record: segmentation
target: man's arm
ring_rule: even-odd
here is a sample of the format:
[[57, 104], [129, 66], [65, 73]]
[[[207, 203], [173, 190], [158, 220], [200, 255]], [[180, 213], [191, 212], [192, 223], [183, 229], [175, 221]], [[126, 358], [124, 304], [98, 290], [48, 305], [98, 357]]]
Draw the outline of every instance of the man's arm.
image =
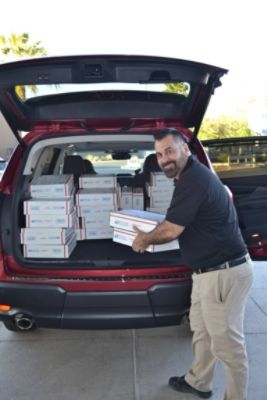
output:
[[165, 220], [160, 224], [152, 231], [147, 233], [140, 230], [136, 227], [135, 228], [137, 235], [132, 245], [133, 250], [137, 252], [143, 253], [150, 244], [161, 244], [169, 242], [177, 238], [184, 231], [185, 227], [183, 226], [177, 225]]

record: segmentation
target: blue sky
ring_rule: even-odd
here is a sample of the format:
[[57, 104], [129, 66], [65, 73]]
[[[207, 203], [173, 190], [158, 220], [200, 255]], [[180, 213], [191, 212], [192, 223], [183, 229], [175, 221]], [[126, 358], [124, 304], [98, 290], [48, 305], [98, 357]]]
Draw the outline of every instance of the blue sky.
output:
[[266, 43], [266, 13], [263, 0], [244, 1], [238, 0], [134, 0], [104, 0], [100, 1], [84, 0], [67, 1], [57, 0], [42, 2], [30, 0], [14, 0], [1, 4], [0, 34], [8, 35], [12, 32], [20, 33], [28, 32], [32, 41], [40, 40], [50, 55], [75, 54], [147, 54], [174, 57], [199, 61], [216, 65], [229, 69], [229, 73], [223, 80], [223, 86], [217, 90], [209, 110], [227, 112], [238, 108], [241, 100], [246, 97], [257, 97], [259, 104], [262, 104], [262, 96], [267, 93], [267, 59], [265, 55]]

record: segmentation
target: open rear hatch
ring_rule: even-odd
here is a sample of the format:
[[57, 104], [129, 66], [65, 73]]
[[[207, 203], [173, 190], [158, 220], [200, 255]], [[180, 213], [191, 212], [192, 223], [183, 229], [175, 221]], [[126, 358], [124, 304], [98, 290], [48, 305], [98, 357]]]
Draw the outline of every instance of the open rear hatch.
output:
[[221, 85], [220, 79], [228, 70], [195, 62], [176, 59], [144, 56], [74, 56], [68, 57], [43, 58], [4, 64], [0, 65], [0, 107], [2, 112], [17, 138], [22, 143], [21, 131], [30, 131], [39, 124], [43, 127], [46, 123], [49, 131], [53, 122], [76, 121], [89, 127], [103, 124], [104, 120], [125, 119], [129, 121], [137, 119], [154, 119], [162, 121], [179, 122], [183, 127], [193, 128], [196, 135], [214, 89]]

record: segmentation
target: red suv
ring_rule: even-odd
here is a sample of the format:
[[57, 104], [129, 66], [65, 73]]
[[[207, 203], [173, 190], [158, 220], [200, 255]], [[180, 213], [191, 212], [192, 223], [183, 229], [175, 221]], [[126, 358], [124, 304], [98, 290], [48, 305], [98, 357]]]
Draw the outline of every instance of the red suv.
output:
[[[220, 79], [227, 71], [218, 67], [176, 59], [140, 56], [76, 56], [35, 59], [0, 65], [0, 109], [18, 142], [0, 183], [0, 317], [7, 329], [19, 331], [31, 330], [37, 327], [87, 329], [138, 328], [180, 324], [190, 307], [191, 271], [183, 262], [178, 249], [153, 253], [137, 254], [128, 246], [112, 241], [109, 225], [100, 234], [92, 224], [90, 234], [83, 229], [77, 194], [83, 177], [112, 175], [116, 182], [116, 196], [136, 191], [136, 178], [148, 155], [154, 152], [153, 134], [167, 127], [173, 127], [183, 132], [190, 144], [191, 150], [200, 161], [212, 169], [210, 159], [217, 173], [231, 190], [237, 207], [241, 228], [252, 256], [261, 259], [267, 255], [266, 195], [267, 191], [266, 173], [267, 155], [266, 139], [262, 137], [205, 142], [203, 147], [196, 137], [211, 96], [216, 88], [221, 85]], [[64, 253], [53, 253], [55, 246], [44, 236], [51, 228], [51, 218], [46, 215], [41, 226], [35, 223], [43, 217], [41, 211], [31, 215], [27, 207], [34, 198], [34, 185], [39, 182], [61, 182], [70, 178], [73, 191], [61, 201], [71, 203], [71, 217], [64, 214], [64, 221], [68, 216], [68, 225], [60, 225]], [[49, 206], [51, 199], [46, 191], [41, 206]], [[148, 196], [143, 206], [152, 211]], [[148, 182], [138, 183], [142, 190], [146, 190]], [[87, 206], [88, 214], [99, 205]], [[67, 237], [72, 239], [71, 249]]]

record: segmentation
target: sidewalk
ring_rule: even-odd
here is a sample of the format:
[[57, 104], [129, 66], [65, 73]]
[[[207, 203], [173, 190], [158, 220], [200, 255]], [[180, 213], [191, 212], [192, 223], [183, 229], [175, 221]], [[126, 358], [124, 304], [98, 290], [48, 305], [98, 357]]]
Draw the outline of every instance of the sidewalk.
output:
[[[93, 331], [39, 330], [23, 334], [8, 332], [0, 322], [0, 400], [192, 400], [198, 398], [187, 394], [180, 394], [167, 387], [168, 378], [172, 375], [183, 374], [190, 365], [192, 359], [191, 348], [191, 335], [188, 326], [138, 330]], [[265, 400], [267, 395], [267, 262], [255, 263], [255, 278], [248, 303], [245, 322], [245, 328], [250, 365], [250, 383], [248, 400]], [[224, 378], [222, 368], [218, 365], [214, 382], [214, 393], [213, 400], [223, 400]]]

